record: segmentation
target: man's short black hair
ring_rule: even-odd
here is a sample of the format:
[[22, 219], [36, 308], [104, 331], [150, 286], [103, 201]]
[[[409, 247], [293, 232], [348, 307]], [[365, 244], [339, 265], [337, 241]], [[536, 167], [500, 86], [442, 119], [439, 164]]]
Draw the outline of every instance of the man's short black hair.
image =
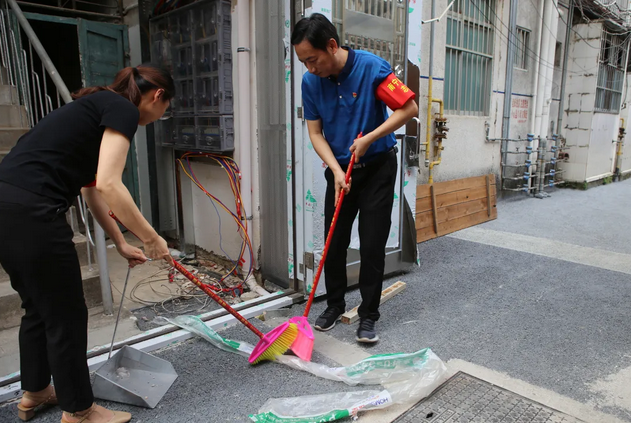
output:
[[302, 43], [306, 38], [314, 48], [326, 51], [329, 40], [334, 38], [339, 48], [340, 44], [339, 39], [335, 26], [323, 15], [319, 13], [313, 13], [310, 17], [301, 19], [295, 26], [291, 36], [291, 42], [293, 46]]

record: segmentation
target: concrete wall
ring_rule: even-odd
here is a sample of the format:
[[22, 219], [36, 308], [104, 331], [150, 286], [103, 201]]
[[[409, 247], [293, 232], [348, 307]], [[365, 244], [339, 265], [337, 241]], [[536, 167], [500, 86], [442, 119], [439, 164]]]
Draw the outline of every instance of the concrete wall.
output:
[[[498, 0], [496, 5], [495, 28], [495, 43], [492, 78], [491, 106], [488, 116], [472, 116], [448, 115], [449, 138], [443, 143], [444, 147], [442, 165], [435, 167], [434, 178], [435, 182], [491, 173], [500, 174], [500, 143], [485, 143], [486, 134], [485, 129], [488, 124], [490, 138], [499, 138], [502, 134], [502, 124], [506, 75], [508, 36], [508, 24], [510, 16], [510, 0]], [[518, 3], [517, 26], [531, 31], [527, 53], [528, 61], [526, 69], [514, 69], [511, 106], [510, 138], [525, 137], [534, 119], [534, 83], [537, 36], [542, 21], [538, 14], [538, 0]], [[446, 48], [446, 18], [435, 24], [435, 49], [433, 68], [434, 73], [433, 98], [443, 98]], [[422, 47], [420, 116], [423, 123], [423, 142], [424, 140], [427, 105], [430, 35], [430, 25], [424, 25], [422, 29]], [[449, 4], [448, 0], [436, 0], [436, 12], [441, 14]], [[426, 20], [431, 16], [431, 2], [426, 0], [423, 4], [423, 15]], [[552, 105], [549, 116], [556, 122], [558, 106], [558, 101]], [[427, 182], [428, 170], [421, 166], [420, 185]], [[566, 27], [559, 21], [558, 38], [563, 41]], [[559, 87], [553, 84], [553, 98], [558, 99]], [[560, 80], [560, 70], [556, 69], [554, 78]], [[437, 112], [437, 105], [432, 110]]]
[[568, 145], [573, 146], [567, 151], [570, 155], [568, 163], [562, 163], [561, 167], [565, 170], [564, 179], [573, 182], [590, 182], [610, 176], [615, 169], [615, 145], [612, 141], [616, 140], [621, 117], [628, 113], [623, 109], [620, 114], [601, 113], [594, 111], [597, 86], [599, 51], [603, 24], [599, 22], [574, 25], [576, 33], [572, 34], [568, 80], [566, 91], [568, 105], [565, 111], [565, 135]]
[[591, 23], [574, 25], [574, 31], [571, 36], [566, 91], [563, 133], [570, 148], [566, 151], [569, 155], [568, 163], [561, 163], [560, 168], [564, 171], [563, 178], [568, 181], [584, 182], [588, 177], [587, 169], [592, 129], [592, 119], [594, 115], [594, 108], [598, 68], [597, 63], [599, 50], [593, 47], [600, 46], [602, 23]]
[[[196, 245], [208, 251], [224, 257], [228, 257], [234, 260], [238, 259], [241, 246], [241, 239], [237, 233], [238, 227], [233, 218], [219, 205], [213, 206], [211, 199], [195, 186], [193, 186], [193, 210]], [[235, 203], [234, 196], [228, 183], [226, 173], [222, 168], [215, 164], [195, 162], [192, 166], [196, 176], [210, 193], [217, 198], [231, 210], [235, 212]], [[181, 182], [191, 184], [188, 179]]]

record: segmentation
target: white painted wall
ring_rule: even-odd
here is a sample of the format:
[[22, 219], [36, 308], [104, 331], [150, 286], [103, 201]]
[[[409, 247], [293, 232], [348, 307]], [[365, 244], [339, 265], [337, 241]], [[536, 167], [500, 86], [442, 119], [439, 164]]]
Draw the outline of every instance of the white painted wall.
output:
[[566, 89], [568, 106], [564, 114], [565, 118], [565, 134], [568, 145], [572, 146], [569, 150], [570, 157], [568, 163], [561, 163], [561, 167], [565, 170], [564, 179], [568, 181], [579, 182], [590, 182], [611, 176], [615, 168], [615, 155], [616, 145], [613, 141], [617, 139], [618, 129], [620, 125], [620, 117], [629, 113], [622, 109], [622, 114], [596, 113], [594, 109], [598, 71], [598, 59], [601, 35], [603, 25], [599, 22], [577, 25], [573, 28], [578, 34], [572, 34], [568, 80], [568, 84]]
[[[499, 143], [486, 143], [485, 122], [490, 126], [489, 138], [499, 138], [502, 134], [502, 127], [508, 39], [508, 26], [510, 14], [510, 0], [498, 0], [495, 21], [495, 50], [493, 63], [491, 105], [489, 115], [480, 117], [453, 115], [447, 115], [449, 131], [447, 140], [443, 144], [444, 148], [442, 164], [434, 168], [434, 178], [436, 182], [490, 173], [499, 174], [501, 158]], [[537, 9], [539, 0], [518, 3], [517, 25], [530, 31], [527, 69], [514, 69], [511, 107], [510, 138], [525, 137], [534, 118], [533, 86], [535, 71], [535, 55], [538, 29], [542, 22]], [[435, 24], [434, 72], [433, 98], [443, 98], [446, 46], [446, 18]], [[430, 24], [422, 27], [422, 47], [420, 116], [423, 123], [422, 141], [425, 141], [425, 127], [427, 108], [430, 32]], [[423, 1], [423, 17], [426, 21], [431, 15], [431, 1]], [[450, 2], [446, 0], [436, 0], [436, 14], [442, 13]], [[550, 116], [556, 123], [558, 106], [558, 101], [551, 105]], [[420, 184], [427, 183], [428, 169], [421, 166]], [[559, 21], [558, 36], [563, 41], [566, 27]], [[553, 98], [558, 98], [559, 88], [553, 84]], [[434, 105], [433, 112], [438, 112], [438, 106]]]
[[587, 167], [586, 180], [588, 182], [610, 176], [614, 170], [615, 144], [613, 141], [617, 139], [619, 123], [619, 115], [600, 113], [594, 113], [592, 123], [592, 128]]
[[600, 46], [600, 36], [603, 26], [599, 23], [575, 25], [571, 36], [567, 78], [563, 133], [570, 148], [565, 151], [570, 155], [567, 163], [560, 163], [559, 167], [564, 171], [563, 180], [570, 181], [584, 182], [588, 177], [587, 171], [592, 129], [592, 119], [594, 115], [594, 108], [598, 67], [597, 62], [599, 49], [593, 47]]
[[[216, 211], [210, 198], [195, 186], [193, 186], [193, 210], [196, 245], [220, 256], [229, 257], [234, 260], [238, 259], [242, 241], [237, 232], [238, 227], [232, 216], [216, 204]], [[194, 174], [209, 192], [227, 206], [230, 210], [235, 211], [235, 203], [233, 194], [227, 180], [227, 176], [224, 170], [216, 164], [196, 162], [192, 163]], [[193, 184], [187, 178], [182, 183]]]

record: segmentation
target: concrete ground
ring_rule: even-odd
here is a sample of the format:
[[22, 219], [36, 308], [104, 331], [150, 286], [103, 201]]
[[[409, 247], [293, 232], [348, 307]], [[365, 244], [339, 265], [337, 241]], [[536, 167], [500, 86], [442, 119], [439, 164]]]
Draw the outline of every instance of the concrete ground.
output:
[[[523, 197], [499, 202], [497, 220], [419, 245], [421, 265], [386, 282], [387, 286], [399, 279], [407, 283], [407, 289], [384, 304], [378, 328], [381, 341], [373, 347], [358, 346], [354, 340], [355, 325], [342, 325], [317, 336], [315, 361], [333, 365], [349, 365], [369, 355], [388, 352], [412, 352], [428, 346], [446, 362], [451, 373], [462, 370], [587, 422], [631, 422], [631, 223], [631, 180], [584, 191], [555, 190], [550, 198], [542, 200]], [[180, 376], [155, 410], [119, 406], [134, 413], [134, 422], [246, 422], [248, 414], [255, 413], [267, 398], [366, 389], [323, 380], [270, 363], [252, 369], [243, 358], [217, 350], [204, 341], [194, 340], [155, 353], [173, 363]], [[402, 406], [364, 414], [360, 422], [390, 422], [407, 408]], [[237, 326], [224, 330], [224, 336], [253, 343], [256, 339], [244, 328]], [[14, 403], [0, 408], [1, 422], [17, 422]], [[52, 409], [38, 416], [34, 422], [58, 422], [59, 409]], [[359, 303], [359, 291], [347, 294], [348, 309]], [[326, 307], [322, 300], [314, 305], [311, 320]], [[304, 306], [295, 306], [291, 314], [299, 314]]]

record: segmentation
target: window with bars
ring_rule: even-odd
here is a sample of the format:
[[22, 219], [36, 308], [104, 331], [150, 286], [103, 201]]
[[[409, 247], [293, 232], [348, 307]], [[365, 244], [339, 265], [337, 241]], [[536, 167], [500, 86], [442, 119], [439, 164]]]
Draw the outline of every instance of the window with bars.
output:
[[526, 70], [528, 69], [528, 51], [529, 47], [530, 31], [523, 28], [517, 27], [516, 36], [515, 54], [514, 67], [519, 69]]
[[445, 108], [449, 113], [465, 115], [488, 115], [490, 105], [494, 39], [493, 21], [495, 16], [495, 0], [456, 0], [447, 18], [446, 60], [445, 66], [445, 91], [444, 96]]
[[601, 45], [595, 105], [595, 111], [599, 112], [619, 114], [620, 109], [624, 78], [626, 51], [628, 44], [626, 37], [615, 35], [605, 32], [603, 32], [601, 39]]
[[[406, 21], [407, 17], [405, 1], [395, 0], [332, 0], [332, 21], [336, 28], [342, 45], [346, 45], [356, 50], [363, 50], [368, 51], [390, 62], [393, 69], [398, 67], [402, 68], [406, 65], [405, 48]], [[354, 12], [360, 12], [364, 14], [393, 21], [394, 25], [394, 41], [371, 38], [363, 34], [349, 33], [344, 26], [344, 9]]]

